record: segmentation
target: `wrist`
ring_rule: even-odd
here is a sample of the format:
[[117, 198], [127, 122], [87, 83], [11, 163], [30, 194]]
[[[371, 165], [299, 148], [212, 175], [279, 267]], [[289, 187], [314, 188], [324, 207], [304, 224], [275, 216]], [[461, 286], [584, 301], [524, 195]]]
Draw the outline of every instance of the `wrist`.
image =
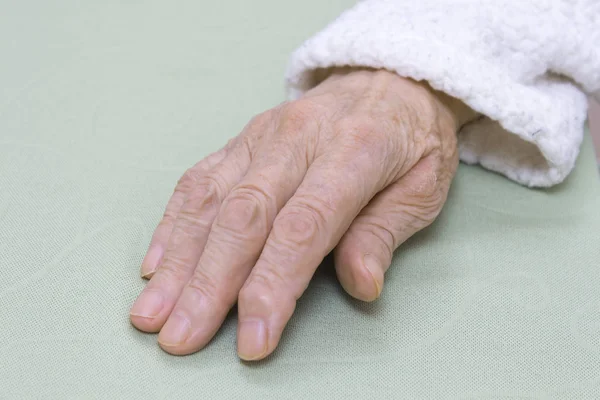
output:
[[342, 79], [344, 87], [349, 91], [357, 90], [366, 91], [372, 89], [373, 79], [378, 79], [386, 84], [407, 102], [421, 104], [430, 103], [439, 113], [442, 118], [448, 120], [457, 133], [463, 126], [477, 118], [479, 114], [463, 102], [440, 91], [435, 90], [426, 81], [415, 81], [386, 70], [380, 70], [361, 67], [338, 67], [318, 71], [317, 76], [319, 84], [315, 88], [317, 93], [322, 89], [326, 90], [335, 81], [338, 85]]

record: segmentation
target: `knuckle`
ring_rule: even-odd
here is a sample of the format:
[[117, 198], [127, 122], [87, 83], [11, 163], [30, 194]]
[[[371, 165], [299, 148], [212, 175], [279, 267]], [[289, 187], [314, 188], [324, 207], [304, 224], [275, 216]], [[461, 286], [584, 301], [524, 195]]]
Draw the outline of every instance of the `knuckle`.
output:
[[215, 171], [202, 177], [197, 183], [193, 190], [190, 191], [182, 208], [181, 213], [185, 215], [190, 214], [197, 215], [206, 210], [207, 208], [217, 206], [220, 202], [222, 195], [225, 191], [225, 180], [221, 173]]
[[292, 248], [299, 247], [307, 247], [316, 239], [319, 233], [323, 218], [321, 213], [316, 210], [313, 206], [301, 205], [295, 205], [295, 209], [289, 210], [280, 217], [274, 229], [274, 238], [277, 243], [285, 244]]
[[183, 205], [177, 210], [173, 207], [167, 207], [164, 214], [163, 220], [168, 223], [176, 219], [193, 224], [202, 224], [204, 219], [202, 214], [209, 209], [214, 207], [219, 204], [220, 194], [223, 190], [224, 184], [222, 183], [223, 179], [217, 171], [206, 175], [200, 168], [189, 168], [180, 179], [175, 190], [174, 196], [181, 196]]
[[[251, 131], [255, 134], [245, 134], [240, 137], [237, 142], [235, 152], [238, 154], [244, 154], [252, 157], [253, 151], [257, 146], [257, 144], [261, 139], [264, 134], [265, 128], [258, 128]], [[239, 160], [235, 160], [236, 163]]]
[[394, 229], [391, 227], [388, 219], [384, 218], [371, 217], [370, 219], [358, 227], [358, 231], [359, 235], [363, 233], [365, 234], [374, 236], [382, 245], [387, 255], [391, 257], [393, 253], [398, 245], [398, 240], [397, 235], [394, 234]]
[[336, 193], [330, 190], [323, 190], [317, 189], [312, 193], [305, 193], [301, 195], [297, 195], [295, 199], [295, 203], [292, 207], [292, 210], [296, 209], [299, 212], [306, 212], [319, 225], [325, 225], [330, 218], [331, 215], [337, 212], [336, 204], [339, 200], [340, 196], [344, 198], [349, 196], [345, 193]]
[[300, 297], [293, 288], [290, 292], [290, 286], [287, 278], [281, 274], [279, 270], [275, 268], [263, 268], [254, 271], [240, 291], [238, 295], [238, 300], [243, 303], [248, 304], [255, 301], [268, 302], [274, 302], [277, 296], [277, 304], [285, 303], [290, 300], [295, 301]]
[[226, 192], [227, 184], [226, 171], [214, 170], [202, 177], [198, 182], [198, 186], [204, 187], [208, 193], [209, 192], [213, 193], [217, 196], [220, 196]]
[[405, 225], [414, 229], [415, 231], [421, 229], [431, 224], [437, 217], [441, 211], [444, 201], [443, 195], [441, 190], [436, 190], [436, 192], [425, 197], [419, 197], [415, 196], [405, 199], [402, 204], [400, 210]]
[[246, 300], [257, 297], [257, 295], [268, 293], [274, 293], [276, 288], [284, 285], [284, 279], [274, 268], [261, 268], [263, 269], [253, 271], [253, 272], [248, 281], [241, 290], [239, 295], [241, 300]]
[[265, 220], [267, 215], [265, 210], [268, 196], [260, 189], [252, 187], [253, 188], [240, 188], [233, 191], [227, 198], [216, 220], [216, 225], [221, 229], [243, 237], [254, 236], [258, 234], [266, 234], [267, 225]]
[[178, 214], [173, 208], [169, 207], [164, 211], [164, 212], [161, 220], [158, 225], [161, 226], [170, 226], [176, 221]]
[[171, 281], [183, 281], [186, 277], [186, 272], [187, 268], [181, 260], [178, 260], [171, 257], [166, 257], [164, 261], [156, 273], [162, 275], [168, 280]]
[[193, 290], [196, 294], [205, 299], [211, 304], [216, 305], [230, 306], [233, 304], [224, 304], [224, 298], [222, 295], [222, 290], [216, 279], [208, 274], [203, 268], [197, 268], [194, 273], [187, 286], [191, 290]]
[[254, 197], [256, 201], [265, 203], [270, 204], [275, 202], [275, 196], [274, 196], [276, 184], [266, 177], [259, 174], [259, 177], [256, 182], [242, 182], [232, 191], [238, 193], [243, 196], [243, 195]]
[[195, 167], [187, 169], [178, 181], [176, 186], [175, 191], [186, 191], [192, 187], [198, 180], [201, 176], [204, 171], [200, 170]]
[[211, 187], [199, 186], [189, 194], [177, 217], [177, 221], [176, 224], [184, 231], [189, 228], [193, 229], [195, 227], [208, 227], [212, 222], [214, 212], [218, 206], [218, 196], [215, 190]]
[[409, 218], [409, 225], [415, 229], [421, 229], [430, 225], [437, 217], [441, 211], [441, 207], [436, 204], [434, 205], [425, 205], [415, 206], [407, 208], [405, 212]]
[[185, 200], [186, 193], [176, 191], [172, 196], [167, 205], [164, 211], [163, 216], [161, 220], [158, 225], [161, 226], [167, 226], [172, 227], [178, 216], [180, 210]]
[[[438, 216], [442, 209], [443, 201], [438, 200], [439, 195], [435, 195], [427, 198], [419, 198], [415, 197], [409, 198], [405, 198], [395, 206], [396, 210], [393, 215], [394, 225], [392, 231], [404, 232], [411, 231], [417, 231], [430, 225]], [[386, 225], [382, 225], [384, 228]]]
[[211, 216], [203, 215], [199, 215], [191, 213], [183, 213], [183, 212], [178, 215], [175, 225], [176, 224], [171, 240], [175, 240], [179, 235], [179, 237], [183, 236], [188, 238], [197, 239], [202, 239], [205, 232], [209, 230], [212, 224], [212, 220]]

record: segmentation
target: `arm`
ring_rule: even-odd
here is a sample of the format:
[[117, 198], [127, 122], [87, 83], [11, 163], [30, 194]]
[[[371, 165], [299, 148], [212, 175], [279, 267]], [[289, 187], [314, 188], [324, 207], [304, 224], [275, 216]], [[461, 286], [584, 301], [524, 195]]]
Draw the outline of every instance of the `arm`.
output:
[[473, 0], [451, 1], [367, 0], [361, 2], [299, 48], [292, 57], [287, 74], [287, 84], [291, 98], [296, 98], [317, 83], [323, 72], [332, 67], [348, 65], [359, 67], [384, 68], [415, 80], [426, 80], [432, 87], [460, 100], [484, 116], [463, 127], [459, 136], [460, 158], [467, 163], [479, 163], [486, 168], [499, 172], [520, 183], [531, 186], [550, 186], [562, 181], [573, 168], [582, 138], [587, 106], [584, 91], [600, 97], [600, 3], [593, 0], [565, 0], [549, 2], [541, 0], [523, 0], [485, 1]]

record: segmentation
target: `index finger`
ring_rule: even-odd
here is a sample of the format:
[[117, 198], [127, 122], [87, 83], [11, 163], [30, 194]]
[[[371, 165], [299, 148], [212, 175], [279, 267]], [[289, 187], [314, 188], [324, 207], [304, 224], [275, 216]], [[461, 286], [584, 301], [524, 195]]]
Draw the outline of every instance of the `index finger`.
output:
[[238, 300], [239, 321], [238, 330], [238, 354], [244, 360], [256, 360], [264, 358], [274, 350], [280, 339], [281, 335], [295, 308], [296, 302], [305, 290], [317, 267], [338, 242], [354, 218], [380, 188], [380, 183], [367, 177], [381, 176], [381, 164], [373, 163], [354, 154], [341, 154], [337, 157], [317, 160], [309, 169], [302, 184], [276, 218], [262, 253], [240, 293]]

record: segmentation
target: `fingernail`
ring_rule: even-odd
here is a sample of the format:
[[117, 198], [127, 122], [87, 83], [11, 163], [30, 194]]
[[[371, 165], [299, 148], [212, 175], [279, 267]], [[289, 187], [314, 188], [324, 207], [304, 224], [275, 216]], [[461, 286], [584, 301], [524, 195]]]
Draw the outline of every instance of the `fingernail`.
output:
[[376, 258], [370, 254], [366, 254], [363, 258], [363, 262], [365, 267], [371, 276], [373, 281], [376, 293], [376, 298], [380, 297], [381, 291], [381, 286], [376, 278], [376, 276], [380, 273], [381, 269], [380, 264]]
[[176, 346], [185, 342], [190, 334], [191, 328], [190, 319], [180, 312], [176, 312], [170, 316], [166, 323], [161, 330], [159, 336], [159, 341], [162, 345], [169, 346]]
[[156, 291], [149, 290], [141, 292], [142, 293], [135, 302], [130, 311], [130, 315], [135, 316], [146, 318], [153, 318], [157, 316], [161, 311], [164, 303], [164, 299], [161, 293]]
[[160, 246], [152, 246], [148, 251], [142, 263], [141, 274], [142, 278], [148, 279], [152, 277], [162, 259], [164, 255], [164, 249]]
[[267, 336], [266, 325], [262, 319], [247, 319], [241, 321], [238, 334], [238, 354], [241, 359], [248, 361], [256, 360], [264, 357], [267, 352]]

